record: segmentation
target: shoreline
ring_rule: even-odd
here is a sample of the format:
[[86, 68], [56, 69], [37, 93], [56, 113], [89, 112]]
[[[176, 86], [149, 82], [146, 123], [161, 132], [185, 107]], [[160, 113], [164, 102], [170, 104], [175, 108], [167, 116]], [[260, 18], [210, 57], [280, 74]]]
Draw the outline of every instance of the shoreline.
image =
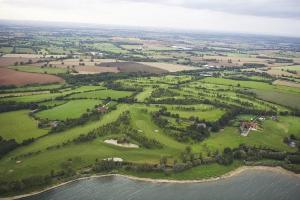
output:
[[255, 170], [270, 171], [290, 176], [292, 176], [300, 178], [300, 174], [297, 174], [280, 167], [258, 166], [242, 166], [238, 168], [223, 175], [216, 177], [207, 178], [190, 180], [185, 180], [165, 179], [161, 179], [143, 178], [129, 175], [119, 174], [113, 174], [93, 175], [79, 178], [65, 182], [57, 184], [39, 191], [29, 193], [21, 195], [12, 196], [10, 197], [0, 198], [0, 200], [13, 200], [27, 197], [39, 194], [68, 184], [82, 180], [85, 180], [95, 178], [109, 177], [113, 176], [127, 178], [132, 180], [148, 182], [155, 183], [172, 183], [179, 184], [196, 183], [200, 183], [216, 181], [236, 176], [247, 170]]

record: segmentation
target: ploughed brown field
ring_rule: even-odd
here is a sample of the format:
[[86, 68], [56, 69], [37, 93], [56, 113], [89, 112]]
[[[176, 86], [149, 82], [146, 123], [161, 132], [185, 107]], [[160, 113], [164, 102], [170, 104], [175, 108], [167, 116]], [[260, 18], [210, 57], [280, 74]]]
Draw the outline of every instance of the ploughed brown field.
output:
[[65, 81], [61, 78], [57, 76], [45, 74], [31, 73], [17, 71], [10, 69], [2, 67], [1, 69], [0, 67], [0, 85], [14, 85], [19, 86], [31, 84], [37, 84], [56, 83], [60, 83]]
[[[24, 62], [24, 63], [29, 61], [29, 58], [19, 57], [0, 57], [0, 67], [4, 67], [14, 65], [15, 62]], [[40, 59], [36, 58], [31, 58], [32, 62], [35, 62]]]

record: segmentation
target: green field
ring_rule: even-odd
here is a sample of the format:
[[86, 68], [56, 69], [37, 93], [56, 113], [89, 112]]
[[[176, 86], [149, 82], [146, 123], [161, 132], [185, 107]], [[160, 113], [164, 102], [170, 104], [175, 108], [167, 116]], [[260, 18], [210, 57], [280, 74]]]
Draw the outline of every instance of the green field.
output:
[[203, 82], [208, 83], [223, 85], [233, 86], [234, 87], [238, 87], [238, 83], [240, 85], [239, 87], [255, 89], [258, 89], [272, 91], [284, 91], [294, 93], [300, 95], [300, 93], [299, 89], [286, 86], [273, 85], [261, 82], [249, 81], [238, 81], [229, 79], [219, 78], [212, 78], [211, 77], [203, 79]]
[[275, 103], [280, 105], [287, 106], [293, 108], [300, 109], [300, 95], [293, 94], [284, 92], [271, 91], [259, 90], [252, 90], [256, 93], [257, 97], [263, 100]]
[[126, 91], [119, 91], [107, 89], [108, 90], [101, 90], [86, 92], [81, 92], [83, 93], [74, 94], [67, 97], [70, 99], [83, 98], [100, 99], [105, 99], [109, 97], [113, 99], [116, 99], [130, 96], [133, 93]]
[[17, 142], [21, 142], [26, 139], [32, 138], [36, 138], [40, 136], [47, 134], [47, 130], [40, 129], [36, 126], [38, 126], [37, 121], [32, 118], [28, 116], [29, 110], [21, 110], [19, 111], [15, 111], [3, 113], [0, 114], [0, 128], [1, 126], [0, 136], [1, 136], [6, 139], [15, 139]]
[[83, 114], [87, 112], [87, 109], [91, 110], [94, 109], [95, 105], [98, 105], [102, 103], [102, 102], [98, 100], [94, 100], [89, 99], [85, 100], [73, 100], [63, 104], [59, 106], [57, 106], [51, 109], [42, 111], [37, 113], [36, 116], [43, 119], [56, 120], [62, 120], [78, 118]]
[[251, 131], [247, 137], [241, 136], [239, 132], [238, 127], [227, 127], [222, 131], [215, 133], [201, 144], [201, 149], [205, 152], [208, 148], [212, 152], [218, 150], [220, 151], [226, 147], [233, 147], [231, 148], [237, 147], [241, 144], [246, 144], [265, 147], [282, 151], [296, 151], [292, 148], [287, 145], [288, 144], [283, 143], [283, 138], [292, 134], [296, 135], [296, 137], [300, 137], [300, 128], [299, 124], [300, 118], [298, 117], [280, 117], [279, 122], [277, 122], [270, 120], [266, 120], [263, 124], [260, 130], [256, 131]]
[[12, 97], [4, 98], [0, 98], [0, 102], [6, 102], [10, 101], [23, 102], [27, 103], [28, 102], [38, 102], [46, 100], [50, 100], [63, 95], [60, 93], [48, 93], [46, 94], [38, 94], [26, 96]]
[[[187, 119], [191, 117], [197, 117], [202, 120], [210, 121], [214, 121], [220, 118], [225, 112], [225, 110], [215, 108], [215, 107], [208, 105], [203, 105], [205, 104], [199, 105], [199, 104], [195, 106], [189, 106], [169, 105], [162, 105], [164, 106], [168, 109], [166, 110], [172, 113], [170, 114], [177, 114], [180, 116], [179, 117]], [[184, 110], [184, 108], [188, 108], [192, 108], [191, 107], [195, 108], [195, 110]], [[179, 108], [182, 107], [184, 107], [183, 108]]]

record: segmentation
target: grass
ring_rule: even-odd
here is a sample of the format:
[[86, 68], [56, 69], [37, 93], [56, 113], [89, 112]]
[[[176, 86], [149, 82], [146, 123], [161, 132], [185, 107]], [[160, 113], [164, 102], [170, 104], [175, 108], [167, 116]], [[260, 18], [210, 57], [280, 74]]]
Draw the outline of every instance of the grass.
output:
[[300, 95], [293, 94], [285, 92], [272, 91], [258, 90], [252, 90], [256, 93], [257, 97], [263, 100], [267, 101], [281, 105], [286, 106], [293, 108], [300, 109]]
[[38, 104], [40, 105], [44, 105], [50, 107], [62, 105], [63, 104], [68, 102], [64, 100], [52, 100], [54, 101], [50, 100], [52, 101], [48, 101], [41, 103]]
[[92, 47], [96, 48], [98, 50], [109, 52], [115, 53], [118, 54], [122, 53], [126, 53], [129, 51], [120, 48], [111, 43], [95, 43], [97, 44], [93, 44]]
[[12, 97], [4, 98], [0, 98], [0, 101], [5, 102], [11, 101], [22, 102], [28, 103], [29, 102], [39, 102], [41, 101], [53, 99], [59, 96], [63, 96], [62, 95], [61, 93], [47, 93], [45, 94], [38, 94], [26, 96]]
[[[283, 142], [284, 137], [293, 134], [297, 136], [295, 137], [300, 137], [300, 124], [298, 123], [300, 119], [299, 117], [280, 117], [279, 122], [273, 121], [271, 120], [267, 120], [263, 123], [262, 130], [256, 131], [251, 131], [247, 137], [241, 136], [237, 127], [227, 127], [222, 131], [213, 134], [207, 139], [202, 143], [200, 145], [202, 151], [207, 152], [208, 148], [212, 152], [217, 150], [222, 151], [225, 147], [229, 147], [233, 148], [237, 147], [241, 144], [248, 144], [254, 146], [258, 146], [268, 147], [276, 150], [285, 151], [295, 151], [295, 149], [290, 147]], [[196, 148], [197, 144], [192, 147]]]
[[33, 91], [46, 90], [57, 89], [63, 86], [60, 84], [48, 84], [46, 85], [39, 85], [29, 86], [19, 87], [11, 89], [1, 90], [3, 91], [8, 92], [12, 92], [29, 91]]
[[215, 78], [209, 77], [202, 80], [203, 82], [208, 83], [223, 85], [227, 85], [237, 87], [239, 83], [240, 87], [245, 88], [257, 89], [271, 91], [283, 91], [293, 93], [300, 95], [300, 91], [299, 89], [290, 87], [277, 85], [273, 85], [261, 82], [249, 81], [240, 81], [228, 79], [220, 78]]
[[[90, 91], [93, 91], [99, 89], [103, 89], [103, 86], [82, 86], [80, 87], [74, 88], [71, 90], [64, 91], [60, 93], [53, 93], [39, 94], [24, 96], [12, 97], [4, 98], [0, 98], [0, 102], [14, 101], [19, 102], [39, 102], [54, 99], [57, 97], [66, 95], [74, 93], [79, 93], [74, 95], [86, 94], [82, 92]], [[85, 95], [83, 95], [79, 98], [85, 98]], [[94, 92], [90, 92], [92, 93]]]
[[26, 139], [32, 138], [36, 138], [43, 135], [47, 133], [47, 130], [39, 129], [37, 126], [37, 121], [36, 121], [32, 118], [28, 116], [29, 110], [21, 110], [19, 111], [15, 111], [3, 113], [0, 114], [0, 128], [1, 126], [0, 136], [1, 136], [6, 139], [16, 139], [17, 142], [21, 142]]
[[0, 52], [7, 54], [11, 53], [13, 51], [13, 47], [0, 47]]
[[[130, 110], [132, 121], [131, 119], [132, 126], [138, 130], [141, 130], [144, 135], [149, 138], [154, 139], [162, 143], [165, 147], [169, 148], [173, 151], [172, 154], [179, 150], [180, 150], [184, 149], [185, 145], [177, 141], [163, 132], [163, 130], [157, 126], [152, 122], [151, 117], [149, 112], [142, 111], [142, 109], [147, 109], [147, 107], [142, 108], [141, 106], [136, 107], [135, 105], [131, 107], [130, 106]], [[167, 149], [166, 152], [168, 152]]]
[[144, 88], [144, 91], [143, 91], [136, 96], [135, 98], [136, 98], [138, 102], [143, 102], [146, 98], [150, 97], [151, 94], [154, 89], [149, 87], [150, 88]]
[[63, 104], [55, 107], [51, 109], [45, 110], [37, 113], [36, 116], [43, 119], [56, 120], [62, 120], [78, 118], [83, 114], [87, 112], [87, 109], [91, 110], [94, 109], [95, 105], [98, 105], [102, 103], [102, 102], [98, 100], [86, 99], [84, 100], [73, 100]]
[[116, 99], [130, 96], [132, 93], [133, 92], [123, 91], [119, 91], [107, 89], [108, 90], [100, 90], [96, 91], [84, 92], [76, 94], [71, 95], [68, 97], [69, 99], [82, 98], [100, 99], [105, 99], [109, 97], [113, 99]]
[[31, 48], [27, 48], [17, 47], [16, 49], [16, 53], [18, 53], [23, 54], [21, 53], [28, 54], [34, 54], [35, 53]]
[[241, 166], [241, 162], [235, 162], [232, 164], [227, 166], [216, 164], [217, 163], [206, 165], [198, 166], [184, 171], [180, 173], [172, 173], [168, 175], [166, 175], [162, 172], [143, 172], [127, 171], [121, 170], [120, 173], [122, 174], [134, 176], [143, 178], [160, 179], [182, 180], [195, 180], [206, 179], [214, 177], [218, 177], [223, 175]]
[[173, 114], [178, 114], [180, 118], [184, 118], [187, 119], [193, 116], [207, 121], [215, 121], [221, 117], [225, 112], [224, 110], [213, 107], [213, 106], [201, 104], [202, 105], [197, 104], [199, 105], [191, 106], [183, 106], [188, 108], [190, 107], [194, 107], [195, 109], [196, 110], [191, 110], [185, 111], [187, 110], [177, 109], [181, 106], [177, 105], [162, 105], [167, 107], [167, 110]]

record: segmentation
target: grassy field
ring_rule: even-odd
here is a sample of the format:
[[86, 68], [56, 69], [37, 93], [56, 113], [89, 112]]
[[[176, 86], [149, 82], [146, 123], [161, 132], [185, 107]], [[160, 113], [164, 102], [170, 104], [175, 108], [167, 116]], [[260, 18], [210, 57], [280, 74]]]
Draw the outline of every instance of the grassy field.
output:
[[[209, 105], [202, 104], [198, 105], [200, 104], [194, 106], [190, 106], [170, 105], [162, 105], [164, 106], [168, 109], [166, 110], [172, 113], [170, 114], [178, 114], [180, 118], [184, 118], [187, 119], [193, 116], [193, 117], [197, 117], [202, 120], [210, 121], [214, 121], [218, 119], [224, 114], [225, 114], [225, 110], [219, 109]], [[196, 109], [194, 110], [184, 110], [184, 108], [190, 108], [192, 107]]]
[[26, 91], [33, 91], [46, 90], [57, 89], [63, 86], [62, 84], [48, 84], [46, 85], [36, 85], [32, 86], [18, 87], [17, 88], [1, 90], [1, 91], [6, 92], [18, 92], [23, 91], [21, 92]]
[[262, 90], [252, 90], [256, 93], [257, 97], [266, 101], [269, 101], [277, 104], [294, 108], [300, 109], [300, 95], [293, 94], [285, 92], [270, 91]]
[[87, 99], [85, 100], [73, 100], [63, 104], [55, 107], [51, 109], [45, 110], [37, 113], [36, 116], [43, 119], [56, 120], [62, 120], [78, 118], [83, 114], [87, 112], [87, 109], [92, 110], [90, 109], [94, 109], [95, 105], [98, 105], [102, 103], [102, 102], [98, 100]]
[[105, 99], [109, 97], [113, 99], [116, 99], [130, 96], [133, 93], [126, 91], [119, 91], [107, 89], [108, 90], [100, 90], [96, 91], [84, 92], [76, 94], [75, 94], [68, 96], [69, 99], [82, 98], [100, 99]]
[[193, 168], [180, 173], [172, 173], [166, 176], [164, 173], [160, 172], [137, 172], [139, 173], [132, 171], [120, 171], [121, 174], [125, 174], [138, 177], [147, 178], [158, 179], [162, 179], [181, 180], [190, 180], [205, 179], [214, 177], [218, 177], [223, 175], [241, 166], [241, 162], [234, 162], [234, 163], [228, 166], [224, 166], [214, 163], [215, 164], [206, 165], [195, 167]]
[[[278, 150], [285, 151], [296, 151], [283, 142], [284, 137], [293, 134], [299, 137], [300, 135], [299, 117], [280, 117], [279, 122], [277, 122], [270, 120], [266, 120], [263, 124], [261, 130], [255, 131], [251, 131], [247, 137], [241, 136], [237, 127], [226, 127], [224, 130], [214, 134], [202, 143], [201, 142], [200, 146], [203, 152], [207, 152], [208, 148], [212, 152], [218, 150], [220, 151], [226, 147], [233, 147], [231, 148], [237, 147], [241, 144], [246, 144], [258, 146], [267, 147]], [[196, 149], [198, 147], [192, 146]]]
[[49, 100], [51, 101], [48, 101], [44, 102], [38, 104], [40, 105], [44, 105], [48, 107], [58, 106], [63, 104], [68, 102], [64, 100]]
[[272, 91], [284, 91], [292, 93], [296, 93], [296, 94], [300, 95], [300, 93], [299, 89], [285, 86], [277, 85], [273, 85], [261, 82], [249, 81], [238, 81], [229, 79], [219, 78], [212, 78], [211, 77], [203, 79], [203, 82], [215, 84], [226, 85], [231, 86], [238, 87], [238, 83], [240, 85], [239, 87], [255, 89], [267, 90]]
[[152, 88], [144, 88], [144, 91], [138, 94], [135, 98], [136, 98], [138, 102], [143, 102], [146, 98], [150, 97], [151, 94], [154, 89]]
[[118, 47], [111, 43], [97, 43], [92, 45], [90, 45], [98, 50], [109, 52], [115, 53], [118, 54], [123, 53], [127, 53], [127, 50], [122, 49]]
[[21, 142], [26, 139], [39, 137], [47, 133], [48, 132], [47, 130], [39, 129], [37, 123], [37, 121], [32, 118], [28, 116], [29, 110], [21, 110], [19, 111], [15, 111], [3, 113], [0, 114], [0, 128], [1, 126], [0, 136], [1, 136], [6, 139], [14, 139], [18, 142]]
[[61, 93], [49, 93], [45, 94], [39, 94], [26, 96], [12, 97], [4, 98], [0, 98], [0, 103], [1, 101], [4, 102], [12, 101], [21, 102], [39, 102], [41, 101], [53, 99], [59, 96], [63, 96], [62, 95]]

